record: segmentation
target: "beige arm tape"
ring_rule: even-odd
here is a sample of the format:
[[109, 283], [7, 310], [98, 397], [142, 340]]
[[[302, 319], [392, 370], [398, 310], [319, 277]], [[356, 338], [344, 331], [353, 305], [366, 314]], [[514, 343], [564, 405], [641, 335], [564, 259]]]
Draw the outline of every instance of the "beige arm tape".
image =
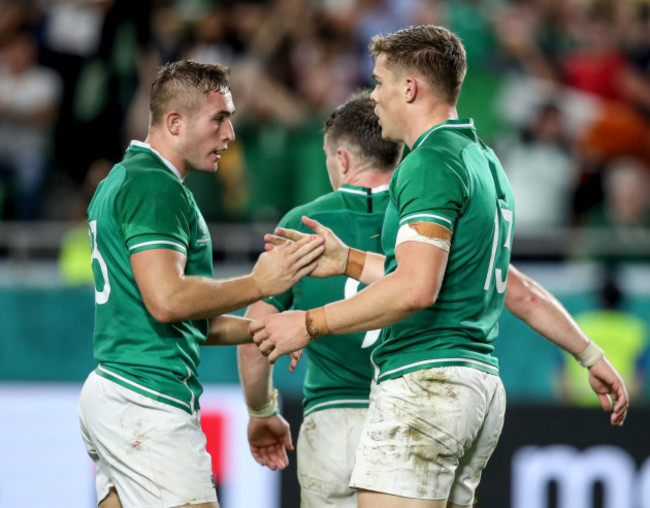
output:
[[330, 332], [325, 319], [324, 311], [324, 307], [319, 307], [319, 308], [308, 310], [305, 316], [305, 323], [307, 332], [312, 340], [324, 335], [328, 335]]
[[344, 274], [348, 277], [359, 280], [365, 264], [367, 256], [367, 252], [352, 248], [349, 248], [345, 272]]
[[595, 365], [599, 361], [604, 357], [604, 353], [602, 349], [592, 341], [590, 341], [586, 349], [582, 352], [574, 355], [575, 358], [582, 367], [588, 369]]
[[404, 224], [399, 228], [396, 241], [396, 247], [403, 242], [413, 241], [430, 244], [442, 249], [446, 252], [449, 252], [452, 235], [452, 231], [445, 227], [435, 223], [422, 221]]
[[278, 391], [276, 388], [272, 393], [269, 401], [261, 407], [255, 408], [248, 406], [248, 412], [250, 417], [259, 418], [267, 418], [274, 415], [279, 413], [278, 398]]

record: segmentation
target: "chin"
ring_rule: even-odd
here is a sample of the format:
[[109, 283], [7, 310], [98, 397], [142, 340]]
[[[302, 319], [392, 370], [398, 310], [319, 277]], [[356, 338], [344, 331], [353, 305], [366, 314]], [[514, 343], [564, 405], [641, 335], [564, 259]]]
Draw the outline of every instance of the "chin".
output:
[[214, 163], [209, 164], [205, 164], [207, 165], [201, 169], [202, 172], [206, 172], [213, 173], [217, 172], [218, 168], [218, 162], [214, 162]]

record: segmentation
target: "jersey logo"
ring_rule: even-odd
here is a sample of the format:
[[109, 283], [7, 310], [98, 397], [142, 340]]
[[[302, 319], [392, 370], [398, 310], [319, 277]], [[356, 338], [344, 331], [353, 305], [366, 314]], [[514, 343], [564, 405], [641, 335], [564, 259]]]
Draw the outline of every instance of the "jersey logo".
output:
[[206, 222], [203, 217], [199, 214], [198, 220], [199, 230], [200, 228], [200, 233], [197, 239], [197, 243], [200, 245], [204, 245], [209, 243], [210, 239], [209, 233]]

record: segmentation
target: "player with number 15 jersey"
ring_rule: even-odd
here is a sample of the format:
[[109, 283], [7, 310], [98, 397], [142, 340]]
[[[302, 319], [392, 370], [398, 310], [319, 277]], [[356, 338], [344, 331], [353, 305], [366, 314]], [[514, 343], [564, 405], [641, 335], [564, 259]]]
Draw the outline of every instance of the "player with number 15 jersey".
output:
[[95, 358], [99, 363], [96, 373], [138, 393], [192, 413], [199, 408], [198, 401], [202, 388], [197, 376], [200, 345], [205, 342], [208, 329], [208, 319], [160, 323], [147, 311], [133, 274], [130, 262], [130, 255], [149, 249], [174, 249], [188, 256], [184, 274], [211, 277], [213, 272], [211, 241], [205, 222], [190, 192], [182, 182], [177, 170], [157, 152], [144, 143], [132, 141], [123, 161], [115, 166], [99, 187], [88, 209], [96, 299], [94, 343]]
[[430, 129], [422, 134], [394, 174], [390, 186], [391, 201], [387, 209], [382, 235], [386, 275], [396, 269], [395, 246], [405, 225], [412, 223], [431, 223], [431, 227], [449, 230], [453, 235], [443, 282], [435, 304], [383, 329], [381, 343], [371, 355], [379, 370], [377, 382], [398, 377], [416, 370], [447, 366], [461, 366], [472, 367], [488, 373], [498, 374], [498, 361], [492, 354], [492, 343], [498, 334], [497, 321], [503, 306], [514, 225], [514, 200], [509, 183], [495, 154], [478, 138], [472, 120], [449, 120]]

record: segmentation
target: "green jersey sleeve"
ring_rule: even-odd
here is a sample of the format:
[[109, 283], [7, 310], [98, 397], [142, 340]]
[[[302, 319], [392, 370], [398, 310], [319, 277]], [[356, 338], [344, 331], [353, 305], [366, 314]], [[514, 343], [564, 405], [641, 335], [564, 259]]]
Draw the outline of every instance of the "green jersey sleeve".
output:
[[160, 174], [141, 173], [134, 177], [126, 179], [116, 199], [116, 218], [122, 228], [126, 244], [131, 254], [145, 250], [159, 248], [168, 248], [187, 254], [190, 240], [190, 225], [187, 217], [191, 217], [192, 207], [180, 182], [172, 175], [166, 178], [160, 178]]
[[[420, 149], [413, 152], [404, 160], [394, 181], [392, 191], [399, 208], [400, 225], [420, 221], [434, 222], [453, 231], [458, 217], [464, 210], [468, 197], [467, 179], [462, 167], [456, 165], [454, 160], [448, 157], [443, 157], [437, 151], [424, 149]], [[426, 189], [426, 194], [421, 190]]]

